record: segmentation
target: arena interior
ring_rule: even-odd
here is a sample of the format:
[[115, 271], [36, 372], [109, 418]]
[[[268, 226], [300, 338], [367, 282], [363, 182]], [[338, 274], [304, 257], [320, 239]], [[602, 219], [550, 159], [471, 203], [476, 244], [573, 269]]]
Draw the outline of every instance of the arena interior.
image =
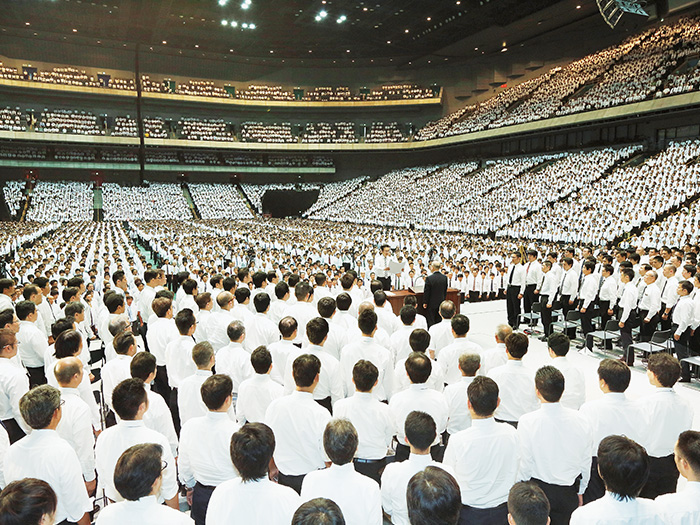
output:
[[297, 525], [506, 525], [700, 525], [700, 2], [689, 0], [362, 0], [125, 0], [105, 3], [76, 0], [0, 1], [0, 525], [96, 524]]

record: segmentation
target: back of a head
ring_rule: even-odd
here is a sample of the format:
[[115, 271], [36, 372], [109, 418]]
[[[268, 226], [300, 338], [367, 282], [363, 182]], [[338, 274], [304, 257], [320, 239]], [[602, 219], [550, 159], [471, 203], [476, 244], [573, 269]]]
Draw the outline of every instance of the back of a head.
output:
[[515, 525], [548, 525], [549, 520], [550, 506], [548, 498], [539, 486], [534, 483], [528, 482], [517, 482], [510, 490], [507, 504], [509, 513], [512, 518]]
[[336, 305], [338, 310], [343, 311], [348, 311], [352, 303], [352, 297], [347, 293], [343, 292], [336, 297]]
[[251, 294], [250, 290], [247, 286], [243, 286], [236, 289], [234, 293], [235, 301], [239, 304], [243, 304], [250, 298]]
[[329, 325], [327, 320], [321, 317], [317, 317], [307, 321], [306, 334], [309, 342], [314, 345], [321, 345], [328, 335], [329, 331]]
[[491, 378], [483, 376], [477, 376], [470, 384], [467, 389], [468, 400], [472, 408], [477, 415], [481, 417], [491, 417], [498, 406], [499, 390], [497, 383]]
[[418, 450], [423, 451], [428, 450], [436, 438], [437, 433], [436, 424], [432, 416], [424, 412], [418, 411], [412, 411], [407, 415], [404, 425], [405, 436], [410, 444]]
[[621, 393], [626, 391], [630, 383], [631, 377], [631, 372], [629, 367], [624, 363], [618, 360], [610, 359], [605, 359], [599, 363], [598, 372], [599, 379], [604, 381], [607, 385], [611, 392]]
[[82, 337], [77, 330], [70, 329], [63, 332], [56, 338], [54, 347], [55, 351], [55, 356], [59, 359], [76, 355], [80, 349], [82, 344]]
[[375, 329], [377, 325], [377, 314], [372, 310], [367, 309], [359, 313], [358, 318], [358, 326], [361, 331], [364, 335], [371, 335]]
[[290, 338], [298, 328], [298, 323], [292, 316], [288, 316], [281, 319], [278, 325], [278, 328], [283, 338]]
[[548, 347], [552, 350], [555, 355], [560, 357], [565, 356], [568, 354], [570, 347], [570, 339], [565, 333], [561, 332], [554, 332], [547, 338]]
[[649, 475], [649, 458], [644, 448], [634, 441], [624, 436], [612, 435], [603, 439], [599, 445], [597, 453], [599, 473], [605, 484], [606, 488], [616, 499], [624, 501], [637, 497], [646, 483]]
[[20, 413], [25, 422], [33, 429], [37, 430], [47, 428], [51, 422], [54, 414], [61, 404], [61, 395], [59, 390], [49, 385], [41, 385], [30, 390], [21, 397], [19, 404]]
[[323, 498], [316, 498], [302, 504], [295, 512], [292, 519], [292, 525], [345, 525], [345, 520], [341, 510], [335, 502], [329, 499]]
[[276, 298], [281, 300], [282, 299], [289, 293], [289, 285], [284, 281], [280, 281], [275, 285], [275, 289], [274, 290]]
[[172, 300], [167, 298], [161, 297], [153, 300], [152, 303], [152, 309], [155, 315], [159, 318], [165, 318], [168, 312], [172, 306]]
[[33, 478], [26, 478], [9, 483], [0, 494], [0, 525], [40, 525], [51, 522], [50, 518], [55, 514], [57, 506], [57, 497], [50, 485], [45, 481]]
[[203, 369], [208, 366], [214, 356], [214, 351], [212, 345], [207, 341], [202, 341], [196, 344], [195, 344], [192, 350], [192, 358], [194, 362], [198, 369]]
[[407, 501], [409, 521], [411, 525], [456, 525], [459, 521], [462, 505], [460, 488], [454, 477], [443, 469], [435, 466], [429, 466], [417, 473], [410, 479], [407, 489]]
[[409, 326], [413, 324], [416, 318], [417, 312], [416, 307], [408, 305], [404, 305], [401, 309], [399, 314], [402, 324], [406, 326]]
[[665, 352], [660, 352], [650, 355], [648, 361], [647, 370], [652, 372], [656, 377], [662, 387], [670, 388], [673, 387], [680, 377], [681, 373], [681, 366], [678, 360], [673, 356]]
[[373, 297], [375, 304], [379, 307], [383, 307], [387, 299], [386, 293], [382, 290], [376, 290], [378, 291], [374, 292]]
[[430, 345], [431, 337], [428, 331], [422, 328], [418, 328], [413, 330], [409, 336], [409, 346], [413, 352], [418, 352], [422, 353], [426, 352]]
[[208, 410], [213, 411], [221, 409], [228, 398], [232, 396], [233, 388], [233, 382], [229, 375], [225, 374], [215, 374], [207, 378], [202, 384], [200, 388], [201, 398]]
[[275, 437], [271, 428], [262, 423], [248, 423], [232, 435], [230, 447], [230, 453], [233, 464], [244, 482], [257, 480], [267, 476], [270, 461], [273, 455], [275, 447]]
[[302, 354], [293, 361], [292, 370], [295, 383], [297, 387], [306, 388], [311, 387], [316, 377], [320, 373], [321, 367], [321, 362], [317, 356], [310, 354]]
[[459, 337], [465, 336], [469, 332], [470, 326], [470, 322], [468, 317], [462, 314], [458, 314], [452, 317], [451, 323], [451, 327], [455, 334]]
[[148, 352], [139, 352], [131, 359], [130, 366], [130, 371], [132, 378], [137, 378], [145, 382], [150, 376], [156, 372], [157, 363], [154, 355]]
[[426, 383], [430, 376], [432, 371], [432, 364], [430, 358], [425, 353], [417, 352], [412, 352], [407, 358], [405, 362], [405, 369], [412, 384], [422, 384]]
[[108, 330], [112, 336], [116, 337], [120, 333], [126, 330], [130, 325], [129, 317], [125, 314], [120, 314], [109, 320], [108, 326]]
[[474, 377], [479, 369], [481, 365], [481, 358], [479, 354], [471, 354], [467, 353], [460, 356], [458, 361], [460, 370], [468, 377]]
[[681, 461], [686, 461], [696, 477], [700, 475], [700, 432], [692, 430], [690, 430], [680, 433], [676, 446], [676, 456]]
[[295, 296], [298, 301], [305, 301], [309, 295], [313, 293], [313, 290], [309, 283], [305, 281], [301, 281], [296, 284], [295, 289]]
[[552, 403], [559, 402], [564, 391], [565, 387], [565, 379], [561, 371], [550, 365], [539, 368], [535, 375], [535, 387], [540, 394], [547, 402]]
[[358, 436], [357, 431], [352, 423], [346, 419], [332, 419], [326, 426], [323, 435], [323, 440], [324, 450], [333, 464], [338, 465], [344, 465], [350, 463], [353, 459], [358, 446]]
[[378, 375], [379, 375], [377, 367], [370, 361], [366, 360], [358, 360], [353, 367], [353, 381], [357, 390], [360, 392], [370, 392], [374, 386], [378, 379]]
[[136, 501], [151, 494], [153, 485], [162, 474], [162, 446], [154, 443], [133, 445], [121, 454], [116, 464], [113, 478], [115, 487], [124, 499], [131, 501]]
[[455, 314], [456, 309], [454, 303], [449, 300], [444, 300], [440, 305], [439, 309], [439, 313], [442, 318], [447, 320], [452, 318]]
[[127, 355], [130, 348], [136, 344], [134, 335], [130, 332], [125, 331], [118, 334], [114, 339], [112, 343], [114, 349], [117, 354], [122, 355]]
[[267, 311], [270, 305], [271, 300], [269, 296], [266, 292], [260, 292], [255, 295], [253, 302], [255, 309], [257, 313], [263, 313]]
[[520, 332], [515, 332], [506, 337], [505, 341], [506, 349], [513, 359], [522, 359], [527, 354], [529, 343], [528, 337], [524, 334]]
[[335, 312], [336, 308], [336, 301], [331, 297], [323, 297], [318, 300], [317, 309], [320, 316], [326, 319], [331, 318]]
[[119, 383], [114, 389], [112, 395], [112, 406], [119, 417], [123, 420], [133, 420], [136, 418], [139, 408], [143, 403], [147, 403], [147, 394], [144, 383], [141, 379], [131, 378]]
[[244, 335], [246, 333], [244, 324], [240, 321], [232, 321], [227, 328], [227, 335], [230, 341], [233, 342], [239, 341]]
[[269, 371], [272, 364], [272, 358], [270, 353], [266, 346], [263, 345], [258, 347], [252, 352], [251, 357], [251, 363], [254, 370], [257, 374], [265, 374]]

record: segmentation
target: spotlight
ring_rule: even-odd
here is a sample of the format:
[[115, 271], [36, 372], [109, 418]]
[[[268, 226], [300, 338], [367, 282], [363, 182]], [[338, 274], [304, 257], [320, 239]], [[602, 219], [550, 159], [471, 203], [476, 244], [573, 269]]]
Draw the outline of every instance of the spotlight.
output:
[[247, 23], [243, 23], [242, 26], [243, 29], [247, 29], [248, 28], [248, 24]]
[[316, 15], [315, 18], [316, 21], [319, 22], [323, 19], [321, 17], [320, 15]]
[[230, 23], [230, 27], [235, 28], [239, 25], [238, 24], [236, 21], [231, 21]]
[[221, 6], [225, 6], [228, 2], [228, 0], [218, 0], [218, 4]]
[[323, 10], [319, 12], [319, 15], [320, 17], [325, 19], [327, 17], [328, 13], [324, 10]]
[[226, 26], [228, 25], [228, 21], [226, 20], [222, 20], [221, 23], [222, 26]]
[[340, 24], [346, 21], [347, 17], [345, 15], [341, 15], [336, 21], [339, 25]]
[[254, 24], [249, 24], [248, 28], [253, 30], [256, 29], [256, 25], [253, 23]]

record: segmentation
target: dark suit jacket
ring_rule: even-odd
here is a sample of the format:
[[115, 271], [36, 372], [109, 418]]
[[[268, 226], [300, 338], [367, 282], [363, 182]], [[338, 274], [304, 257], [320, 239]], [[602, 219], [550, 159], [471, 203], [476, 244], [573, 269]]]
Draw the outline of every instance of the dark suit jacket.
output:
[[446, 294], [448, 286], [448, 278], [440, 272], [435, 272], [427, 277], [425, 281], [424, 294], [423, 303], [427, 305], [427, 309], [438, 309], [440, 305], [446, 298]]

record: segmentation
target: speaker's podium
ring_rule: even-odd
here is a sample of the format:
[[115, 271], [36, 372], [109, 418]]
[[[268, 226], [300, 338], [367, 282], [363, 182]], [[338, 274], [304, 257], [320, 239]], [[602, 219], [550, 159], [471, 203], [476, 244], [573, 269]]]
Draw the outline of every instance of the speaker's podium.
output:
[[[417, 309], [418, 313], [425, 315], [425, 310], [423, 306], [423, 291], [414, 291], [411, 289], [403, 289], [405, 290], [392, 291], [386, 292], [387, 298], [391, 305], [394, 314], [398, 316], [404, 303], [404, 298], [407, 296], [416, 296], [418, 304]], [[448, 288], [446, 296], [446, 300], [452, 301], [455, 305], [456, 309], [456, 313], [460, 313], [460, 292], [456, 289]]]

